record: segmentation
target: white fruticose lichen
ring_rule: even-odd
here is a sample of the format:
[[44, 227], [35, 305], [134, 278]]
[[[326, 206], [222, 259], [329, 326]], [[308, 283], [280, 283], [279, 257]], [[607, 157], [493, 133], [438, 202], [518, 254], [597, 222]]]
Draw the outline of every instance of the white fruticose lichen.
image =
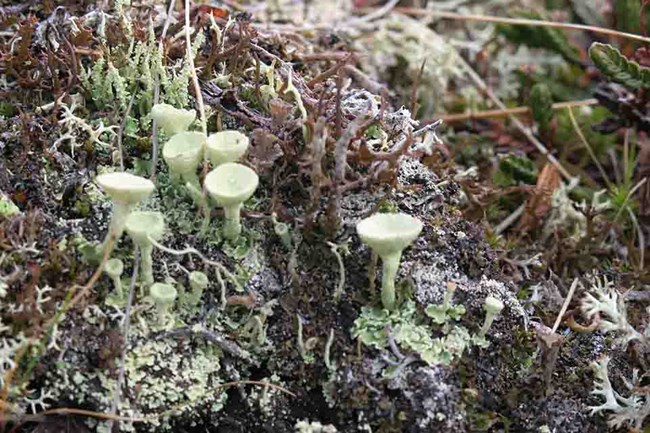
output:
[[324, 425], [320, 422], [316, 421], [311, 422], [307, 419], [303, 420], [299, 420], [295, 425], [296, 433], [336, 433], [338, 430], [332, 425]]
[[[624, 300], [624, 296], [619, 295], [614, 286], [614, 284], [605, 277], [594, 276], [592, 280], [592, 285], [581, 301], [581, 311], [590, 319], [598, 314], [600, 318], [598, 325], [598, 329], [604, 332], [614, 332], [619, 334], [618, 343], [626, 347], [629, 342], [636, 340], [647, 346], [648, 342], [648, 336], [637, 331], [627, 320], [627, 310]], [[650, 332], [646, 330], [646, 335]]]
[[[608, 423], [612, 428], [621, 428], [626, 425], [640, 431], [644, 420], [650, 413], [650, 395], [647, 391], [647, 387], [642, 386], [637, 370], [633, 371], [632, 381], [623, 380], [630, 393], [630, 397], [624, 397], [614, 390], [608, 376], [608, 369], [609, 357], [604, 357], [590, 364], [595, 374], [595, 389], [591, 393], [605, 398], [605, 403], [589, 408], [592, 414], [605, 411], [610, 412]], [[598, 329], [604, 332], [613, 332], [618, 334], [617, 343], [624, 348], [632, 341], [638, 341], [642, 351], [647, 350], [650, 337], [650, 327], [646, 327], [644, 334], [637, 331], [628, 321], [624, 297], [617, 292], [614, 284], [605, 277], [594, 276], [590, 288], [581, 301], [581, 310], [588, 318], [593, 319], [598, 316]]]
[[627, 425], [637, 431], [641, 431], [644, 419], [650, 414], [650, 395], [647, 390], [639, 394], [633, 391], [634, 388], [641, 389], [647, 389], [641, 386], [638, 370], [634, 370], [632, 380], [630, 381], [625, 380], [625, 385], [631, 393], [629, 397], [624, 397], [614, 390], [609, 378], [608, 371], [608, 364], [610, 360], [608, 357], [604, 357], [599, 360], [592, 363], [591, 366], [594, 371], [595, 379], [595, 388], [591, 394], [602, 396], [605, 400], [603, 404], [596, 406], [590, 406], [589, 409], [592, 415], [601, 412], [610, 412], [608, 423], [609, 426], [616, 429], [622, 428]]

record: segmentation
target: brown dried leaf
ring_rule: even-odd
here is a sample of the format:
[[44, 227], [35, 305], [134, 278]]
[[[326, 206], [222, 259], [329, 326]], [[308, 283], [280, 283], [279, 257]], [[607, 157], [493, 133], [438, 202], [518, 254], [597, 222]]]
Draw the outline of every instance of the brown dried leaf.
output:
[[526, 230], [536, 228], [546, 215], [551, 208], [551, 199], [554, 192], [561, 184], [561, 178], [557, 168], [553, 165], [547, 162], [542, 169], [538, 177], [536, 185], [527, 201], [524, 213], [519, 224], [519, 229]]
[[259, 174], [270, 171], [273, 168], [275, 161], [283, 156], [282, 150], [278, 143], [279, 139], [274, 135], [263, 130], [264, 129], [257, 128], [252, 133], [252, 145], [249, 151], [249, 155]]

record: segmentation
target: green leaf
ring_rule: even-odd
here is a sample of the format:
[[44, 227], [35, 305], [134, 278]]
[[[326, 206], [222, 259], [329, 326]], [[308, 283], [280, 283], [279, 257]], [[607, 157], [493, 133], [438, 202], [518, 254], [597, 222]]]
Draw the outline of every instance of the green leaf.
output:
[[539, 83], [533, 86], [531, 90], [529, 105], [533, 115], [533, 119], [538, 123], [540, 131], [547, 131], [554, 114], [552, 106], [553, 101], [549, 87], [545, 84]]
[[643, 67], [622, 55], [620, 51], [611, 45], [594, 42], [589, 49], [589, 55], [592, 60], [598, 69], [611, 80], [618, 83], [634, 89], [643, 88], [650, 88], [650, 68]]
[[[578, 49], [571, 44], [563, 32], [559, 29], [544, 27], [517, 25], [512, 25], [498, 24], [497, 31], [513, 43], [526, 45], [533, 48], [544, 48], [558, 53], [568, 61], [578, 63], [580, 62], [579, 53]], [[515, 17], [536, 20], [543, 20], [544, 18], [539, 13], [532, 11], [522, 11], [515, 14]]]

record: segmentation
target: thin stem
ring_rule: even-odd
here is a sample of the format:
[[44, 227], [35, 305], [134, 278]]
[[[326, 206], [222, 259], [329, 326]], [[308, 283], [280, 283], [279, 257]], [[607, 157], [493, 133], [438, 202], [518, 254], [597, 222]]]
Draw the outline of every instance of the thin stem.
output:
[[381, 256], [382, 262], [382, 284], [381, 299], [384, 308], [390, 311], [394, 309], [396, 304], [395, 283], [402, 253], [400, 252]]
[[134, 90], [124, 114], [124, 116], [120, 125], [117, 135], [117, 145], [119, 157], [120, 166], [120, 170], [124, 171], [125, 168], [124, 163], [124, 156], [122, 140], [127, 121], [133, 105], [137, 92]]
[[625, 38], [646, 43], [650, 43], [650, 38], [630, 33], [622, 32], [611, 29], [600, 27], [578, 24], [519, 18], [511, 18], [481, 15], [464, 14], [410, 7], [397, 7], [393, 10], [406, 15], [467, 21], [486, 22], [525, 26], [558, 28], [569, 30], [574, 30], [587, 31], [612, 36]]
[[[230, 281], [236, 287], [237, 291], [243, 292], [244, 290], [241, 285], [237, 280], [237, 278], [220, 263], [212, 260], [207, 259], [204, 255], [194, 248], [188, 247], [182, 250], [176, 250], [165, 246], [150, 237], [148, 238], [153, 246], [167, 253], [177, 256], [192, 254], [196, 255], [207, 265], [215, 266], [217, 270], [223, 272]], [[219, 280], [222, 280], [219, 272], [217, 275]]]
[[153, 245], [140, 245], [140, 254], [142, 266], [141, 274], [144, 285], [147, 287], [151, 286], [154, 282], [153, 271], [152, 255], [153, 251]]
[[496, 316], [495, 314], [490, 312], [486, 312], [486, 315], [484, 323], [479, 332], [480, 337], [484, 337], [491, 326]]
[[[488, 110], [475, 112], [455, 113], [446, 113], [434, 114], [431, 120], [421, 122], [424, 124], [432, 122], [435, 120], [441, 120], [446, 123], [453, 123], [474, 120], [496, 118], [505, 117], [513, 115], [530, 115], [531, 111], [530, 107], [515, 107], [506, 109]], [[550, 107], [555, 111], [559, 111], [571, 107], [577, 107], [597, 105], [599, 103], [597, 99], [592, 98], [590, 99], [555, 103]]]
[[190, 11], [190, 0], [185, 0], [185, 29], [186, 51], [187, 59], [190, 69], [193, 86], [196, 94], [195, 95], [201, 119], [202, 132], [207, 136], [207, 122], [202, 94], [199, 84], [198, 78], [195, 67], [194, 60], [192, 53], [191, 34]]
[[573, 127], [581, 142], [587, 150], [590, 156], [597, 167], [603, 179], [607, 186], [607, 188], [611, 190], [612, 184], [608, 176], [588, 141], [586, 139], [574, 115], [571, 107], [568, 107], [567, 109], [569, 116], [571, 122]]
[[[139, 267], [139, 261], [138, 259], [139, 253], [137, 245], [134, 255], [135, 258], [130, 282], [129, 291], [126, 305], [124, 321], [122, 329], [122, 333], [124, 342], [121, 357], [121, 363], [114, 391], [114, 397], [111, 408], [110, 415], [116, 415], [121, 397], [121, 389], [125, 380], [126, 360], [126, 356], [128, 345], [128, 337], [130, 325], [130, 317]], [[119, 430], [119, 418], [111, 418], [106, 429], [109, 432], [113, 430], [113, 422], [118, 421], [118, 432]]]
[[121, 283], [121, 279], [119, 275], [113, 275], [111, 277], [114, 287], [115, 291], [119, 298], [120, 299], [124, 298], [123, 297], [123, 292]]
[[106, 237], [104, 244], [108, 242], [109, 238], [113, 237], [116, 243], [120, 239], [124, 231], [127, 219], [133, 208], [133, 206], [123, 203], [113, 202], [111, 219]]
[[241, 233], [242, 229], [240, 219], [240, 212], [242, 204], [240, 202], [239, 204], [226, 206], [223, 207], [225, 217], [224, 222], [223, 233], [225, 238], [231, 241], [235, 241]]
[[[158, 126], [157, 121], [154, 117], [152, 124], [152, 157], [151, 180], [155, 181], [158, 156]], [[176, 0], [170, 0], [162, 32], [158, 46], [158, 50], [163, 60], [164, 60], [163, 49], [164, 51], [164, 42], [169, 26], [172, 12], [173, 12]], [[160, 99], [160, 75], [161, 71], [157, 71], [155, 75], [153, 105], [159, 104]]]
[[577, 288], [579, 281], [576, 277], [573, 282], [571, 286], [560, 311], [557, 317], [552, 330], [552, 334], [556, 332], [560, 324], [563, 317], [567, 310], [576, 288]]

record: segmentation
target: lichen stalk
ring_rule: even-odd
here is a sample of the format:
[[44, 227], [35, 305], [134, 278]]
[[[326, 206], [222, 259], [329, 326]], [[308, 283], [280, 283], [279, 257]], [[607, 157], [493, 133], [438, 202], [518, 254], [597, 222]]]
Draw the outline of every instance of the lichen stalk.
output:
[[154, 283], [153, 271], [152, 256], [153, 251], [153, 247], [150, 243], [150, 245], [142, 245], [140, 249], [141, 265], [142, 266], [141, 273], [142, 280], [146, 288]]
[[399, 267], [402, 253], [400, 250], [399, 252], [382, 256], [382, 283], [381, 298], [384, 309], [391, 311], [395, 308], [396, 301], [395, 286], [395, 281]]
[[480, 337], [485, 337], [485, 336], [487, 332], [490, 328], [496, 316], [497, 315], [490, 312], [486, 312], [486, 315], [484, 323], [481, 328], [479, 332]]
[[112, 234], [116, 242], [120, 239], [124, 231], [127, 219], [133, 208], [133, 206], [127, 204], [115, 202], [114, 201], [112, 209], [112, 215], [107, 234], [104, 243], [105, 245]]
[[119, 298], [119, 299], [123, 299], [123, 291], [120, 276], [115, 275], [110, 277], [112, 281], [114, 286], [115, 292]]
[[224, 222], [223, 233], [225, 238], [231, 241], [235, 241], [241, 233], [242, 229], [240, 219], [240, 212], [242, 205], [241, 203], [233, 205], [224, 206], [224, 214], [225, 218]]

